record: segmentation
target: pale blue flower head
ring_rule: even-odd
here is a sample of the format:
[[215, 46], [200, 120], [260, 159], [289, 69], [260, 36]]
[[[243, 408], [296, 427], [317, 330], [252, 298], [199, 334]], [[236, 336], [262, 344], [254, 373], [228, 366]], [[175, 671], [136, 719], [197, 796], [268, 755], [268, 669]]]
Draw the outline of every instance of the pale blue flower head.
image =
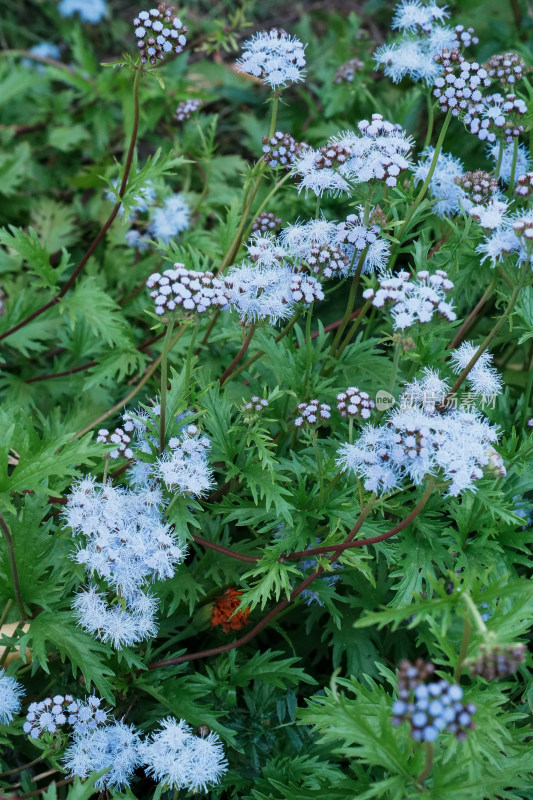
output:
[[243, 55], [237, 62], [237, 67], [239, 71], [261, 79], [273, 89], [303, 80], [304, 68], [306, 63], [305, 54], [305, 47], [300, 40], [278, 29], [273, 29], [267, 32], [259, 32], [243, 43]]
[[4, 669], [0, 669], [0, 723], [5, 725], [12, 721], [13, 717], [19, 712], [21, 704], [21, 698], [25, 693], [22, 686], [12, 677], [7, 675]]
[[101, 21], [103, 17], [107, 15], [107, 8], [105, 0], [61, 0], [58, 7], [60, 15], [67, 18], [79, 14], [81, 20], [95, 24]]
[[88, 777], [91, 773], [109, 769], [95, 784], [96, 788], [103, 789], [108, 787], [119, 790], [128, 786], [133, 776], [135, 769], [142, 763], [139, 752], [141, 741], [139, 734], [134, 730], [133, 726], [129, 726], [122, 722], [115, 722], [98, 728], [92, 732], [76, 735], [73, 742], [65, 752], [63, 764], [69, 774], [82, 778]]
[[165, 199], [163, 208], [158, 208], [154, 213], [148, 231], [149, 236], [155, 239], [160, 239], [166, 243], [189, 227], [190, 223], [190, 209], [183, 195], [181, 194], [175, 194]]
[[187, 789], [194, 792], [206, 791], [208, 786], [218, 783], [227, 769], [227, 764], [222, 743], [217, 735], [211, 731], [207, 736], [196, 736], [184, 720], [179, 721], [169, 716], [161, 722], [161, 728], [152, 734], [142, 746], [140, 750], [147, 774], [167, 787], [177, 789]]
[[[447, 153], [441, 152], [438, 157], [436, 166], [429, 184], [429, 194], [435, 200], [434, 211], [440, 217], [457, 214], [462, 210], [469, 211], [473, 204], [471, 200], [461, 186], [457, 184], [456, 179], [462, 176], [464, 172], [462, 161]], [[414, 170], [414, 176], [415, 184], [423, 183], [427, 178], [434, 153], [434, 147], [428, 147], [424, 152]]]

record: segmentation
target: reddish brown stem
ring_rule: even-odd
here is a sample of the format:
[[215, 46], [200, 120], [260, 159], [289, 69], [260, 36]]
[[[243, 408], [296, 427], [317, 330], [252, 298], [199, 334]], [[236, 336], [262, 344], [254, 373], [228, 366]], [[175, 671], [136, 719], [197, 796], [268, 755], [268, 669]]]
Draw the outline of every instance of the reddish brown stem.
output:
[[115, 219], [121, 206], [121, 200], [125, 193], [133, 158], [137, 136], [139, 119], [139, 81], [142, 70], [138, 69], [135, 76], [134, 85], [134, 122], [124, 169], [124, 173], [118, 195], [120, 199], [114, 206], [108, 218], [98, 233], [69, 279], [55, 297], [7, 331], [0, 335], [0, 341], [6, 338], [27, 325], [36, 318], [57, 304], [65, 295], [77, 279]]
[[238, 353], [219, 379], [220, 386], [222, 386], [229, 377], [246, 352], [249, 346], [256, 329], [254, 325], [251, 325], [247, 334]]
[[[227, 644], [194, 653], [154, 662], [147, 666], [149, 670], [174, 665], [212, 656], [234, 649], [250, 641], [264, 628], [317, 578], [325, 572], [325, 567], [320, 566], [291, 592], [290, 596], [281, 601], [255, 626], [243, 636]], [[434, 488], [435, 484], [431, 481], [417, 504], [406, 519], [384, 534], [355, 542], [354, 546], [370, 545], [389, 538], [410, 524], [425, 506]], [[377, 499], [374, 495], [372, 500], [366, 505], [353, 528], [347, 536], [343, 545], [350, 544], [363, 525]], [[334, 563], [342, 555], [342, 548], [329, 558], [329, 564]], [[314, 551], [302, 551], [307, 555]]]
[[209, 541], [193, 533], [192, 537], [194, 541], [204, 547], [241, 561], [249, 563], [257, 563], [260, 559], [257, 557], [246, 555]]
[[453, 350], [462, 339], [466, 332], [477, 315], [488, 299], [494, 288], [496, 283], [494, 278], [472, 311], [462, 324], [459, 330], [447, 347], [448, 350]]

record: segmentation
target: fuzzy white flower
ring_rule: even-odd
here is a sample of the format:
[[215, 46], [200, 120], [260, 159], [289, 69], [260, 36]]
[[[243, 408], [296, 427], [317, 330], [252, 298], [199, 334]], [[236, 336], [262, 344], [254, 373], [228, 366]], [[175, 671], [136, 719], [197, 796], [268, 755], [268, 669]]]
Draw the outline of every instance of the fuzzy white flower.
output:
[[357, 443], [341, 445], [337, 464], [343, 469], [352, 471], [363, 479], [366, 489], [380, 493], [387, 492], [399, 485], [407, 478], [420, 485], [428, 475], [436, 475], [449, 482], [448, 491], [449, 495], [458, 495], [464, 491], [475, 489], [475, 481], [483, 476], [483, 468], [495, 463], [495, 452], [492, 444], [497, 441], [498, 433], [478, 412], [449, 408], [437, 408], [438, 403], [443, 401], [447, 386], [436, 373], [426, 372], [422, 381], [408, 385], [401, 399], [400, 409], [390, 411], [384, 424], [379, 427], [365, 426]]
[[[429, 183], [429, 194], [435, 201], [434, 210], [437, 215], [441, 217], [451, 214], [457, 214], [462, 209], [466, 211], [472, 206], [472, 202], [462, 187], [458, 185], [455, 179], [461, 177], [464, 172], [463, 165], [460, 159], [456, 158], [450, 154], [441, 152], [438, 157], [436, 167]], [[414, 171], [415, 184], [422, 183], [426, 180], [434, 153], [434, 148], [430, 147], [425, 150]]]
[[10, 722], [20, 709], [21, 703], [21, 698], [24, 694], [22, 686], [12, 677], [7, 675], [4, 669], [0, 667], [0, 723], [5, 725]]
[[66, 17], [71, 17], [78, 13], [81, 20], [96, 24], [107, 14], [107, 6], [105, 0], [61, 0], [58, 6], [58, 10], [61, 16]]
[[176, 194], [166, 198], [162, 208], [155, 209], [153, 216], [147, 232], [149, 236], [155, 239], [160, 239], [167, 244], [174, 237], [189, 227], [190, 223], [190, 209], [183, 195], [181, 194]]
[[[500, 376], [492, 365], [493, 357], [489, 352], [485, 351], [478, 360], [467, 376], [466, 381], [474, 393], [483, 396], [491, 396], [500, 394], [502, 389], [502, 380]], [[463, 342], [460, 347], [452, 352], [451, 360], [452, 368], [456, 374], [461, 373], [467, 366], [476, 353], [478, 348], [471, 342]]]
[[211, 732], [204, 736], [196, 736], [184, 720], [178, 721], [171, 717], [162, 720], [160, 729], [153, 733], [141, 746], [140, 750], [147, 774], [166, 787], [176, 789], [187, 789], [192, 792], [207, 791], [209, 786], [218, 783], [228, 767], [222, 743], [216, 733]]
[[436, 312], [451, 322], [457, 318], [452, 305], [446, 298], [446, 293], [452, 289], [454, 284], [447, 278], [447, 273], [438, 269], [435, 274], [430, 275], [429, 271], [419, 271], [415, 277], [407, 272], [401, 272], [397, 275], [383, 274], [380, 279], [380, 287], [375, 293], [373, 289], [368, 289], [363, 292], [363, 297], [367, 300], [371, 300], [375, 307], [380, 308], [387, 304], [391, 305], [391, 315], [393, 319], [393, 328], [403, 330], [417, 322], [428, 323]]
[[449, 14], [446, 9], [446, 6], [440, 7], [434, 4], [423, 4], [416, 0], [403, 0], [395, 9], [395, 14], [390, 28], [411, 31], [416, 31], [418, 27], [424, 30], [430, 29], [435, 21], [442, 22]]
[[305, 55], [305, 45], [299, 40], [278, 29], [273, 29], [267, 32], [260, 32], [244, 42], [242, 57], [237, 60], [237, 68], [240, 72], [247, 73], [261, 79], [273, 89], [303, 80], [306, 62]]
[[[509, 182], [512, 170], [514, 143], [504, 145], [504, 147], [500, 166], [499, 177], [505, 184]], [[527, 173], [531, 168], [531, 161], [530, 154], [526, 146], [521, 143], [518, 147], [515, 171], [515, 176]], [[488, 148], [487, 155], [493, 162], [495, 166], [498, 162], [501, 144], [498, 142]]]
[[207, 437], [198, 435], [198, 430], [195, 425], [189, 425], [179, 437], [174, 437], [169, 440], [169, 449], [157, 461], [156, 473], [169, 489], [176, 489], [182, 494], [187, 494], [198, 497], [204, 494], [212, 486], [212, 472], [207, 459], [207, 452], [210, 448], [210, 442]]
[[75, 736], [73, 742], [65, 752], [63, 763], [69, 774], [82, 778], [88, 777], [92, 773], [107, 769], [109, 771], [96, 781], [95, 787], [99, 789], [111, 788], [119, 790], [128, 786], [133, 776], [135, 770], [141, 763], [139, 749], [141, 741], [139, 735], [133, 727], [117, 721], [113, 724], [100, 727], [93, 732]]

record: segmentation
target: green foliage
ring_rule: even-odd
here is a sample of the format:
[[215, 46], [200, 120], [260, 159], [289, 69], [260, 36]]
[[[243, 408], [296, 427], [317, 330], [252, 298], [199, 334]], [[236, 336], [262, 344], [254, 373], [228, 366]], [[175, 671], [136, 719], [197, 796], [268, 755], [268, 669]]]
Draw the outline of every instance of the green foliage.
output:
[[[1, 727], [0, 795], [82, 800], [103, 794], [94, 784], [104, 771], [82, 780], [64, 775], [63, 757], [72, 732], [27, 737], [22, 725], [30, 703], [58, 693], [102, 698], [111, 718], [122, 719], [146, 737], [170, 715], [219, 734], [230, 766], [220, 781], [195, 794], [214, 800], [405, 800], [533, 800], [530, 734], [533, 710], [531, 655], [497, 681], [472, 673], [485, 648], [528, 646], [533, 628], [531, 573], [533, 506], [533, 288], [528, 264], [520, 270], [515, 254], [504, 253], [496, 266], [479, 254], [487, 233], [466, 211], [437, 216], [433, 190], [422, 196], [409, 169], [393, 188], [380, 181], [353, 184], [346, 195], [300, 193], [294, 175], [264, 163], [262, 138], [279, 129], [316, 148], [378, 112], [412, 136], [414, 165], [427, 142], [436, 145], [444, 117], [427, 113], [432, 88], [406, 79], [396, 84], [375, 70], [374, 50], [388, 40], [392, 6], [379, 0], [348, 8], [341, 5], [198, 1], [179, 11], [189, 29], [186, 53], [140, 70], [128, 11], [110, 1], [108, 18], [97, 25], [62, 16], [52, 0], [3, 8], [0, 68], [0, 667], [23, 685], [22, 711]], [[249, 257], [249, 236], [259, 211], [272, 212], [286, 227], [317, 218], [340, 222], [361, 209], [370, 210], [392, 252], [387, 267], [392, 273], [446, 270], [457, 319], [394, 328], [389, 306], [368, 308], [365, 290], [378, 288], [378, 275], [365, 269], [360, 281], [319, 278], [326, 298], [273, 323], [259, 319], [246, 352], [240, 350], [251, 327], [229, 308], [156, 314], [145, 281], [177, 263], [222, 277]], [[374, 399], [383, 390], [398, 398], [404, 386], [431, 369], [453, 384], [451, 349], [464, 340], [486, 345], [505, 387], [496, 399], [475, 400], [476, 415], [497, 429], [495, 452], [472, 490], [452, 497], [440, 473], [428, 502], [415, 512], [429, 475], [406, 479], [378, 497], [339, 462], [339, 447], [358, 440], [366, 420], [339, 415], [336, 395], [354, 385]], [[112, 648], [97, 625], [90, 635], [77, 621], [74, 598], [89, 585], [96, 586], [114, 609], [127, 609], [131, 597], [82, 565], [85, 542], [65, 525], [67, 498], [80, 477], [129, 489], [142, 466], [153, 471], [154, 530], [171, 525], [185, 553], [169, 577], [141, 584], [155, 604], [157, 633], [123, 649]], [[478, 707], [465, 742], [443, 730], [431, 748], [414, 740], [408, 723], [391, 724], [401, 660], [433, 662], [438, 676], [461, 685], [465, 701]], [[463, 2], [448, 23], [475, 27], [479, 41], [466, 56], [482, 63], [496, 53], [516, 50], [532, 67], [531, 22], [522, 3]], [[306, 79], [271, 94], [261, 80], [234, 69], [245, 39], [267, 26], [285, 29], [306, 43]], [[191, 424], [208, 440], [209, 486], [202, 492], [167, 487], [156, 464], [171, 457], [169, 439]], [[462, 159], [465, 170], [496, 168], [483, 143], [452, 118], [443, 150]], [[104, 790], [108, 798], [169, 800], [171, 792], [139, 766], [129, 788]], [[98, 430], [124, 428], [123, 411], [147, 423], [141, 444], [129, 429], [128, 456], [111, 457], [115, 445], [95, 442]], [[177, 193], [190, 208], [178, 234], [153, 222]], [[316, 398], [332, 408], [318, 426], [294, 426], [299, 404]], [[521, 142], [531, 147], [533, 89], [528, 75], [512, 87], [528, 105]], [[530, 214], [530, 199], [516, 196], [503, 178], [499, 184], [513, 214]], [[42, 62], [27, 51], [43, 40], [59, 44], [60, 58]], [[192, 98], [202, 99], [202, 109], [178, 123], [175, 107]], [[335, 82], [338, 69], [349, 59], [358, 59], [353, 81]], [[368, 421], [382, 426], [388, 413], [378, 407]], [[289, 256], [297, 273], [310, 271], [307, 261]], [[464, 383], [457, 402], [468, 405], [471, 386]], [[248, 407], [253, 396], [267, 401], [263, 411]], [[415, 430], [413, 449], [423, 448], [423, 434]], [[158, 430], [163, 400], [166, 426]], [[139, 86], [139, 116], [133, 84]]]

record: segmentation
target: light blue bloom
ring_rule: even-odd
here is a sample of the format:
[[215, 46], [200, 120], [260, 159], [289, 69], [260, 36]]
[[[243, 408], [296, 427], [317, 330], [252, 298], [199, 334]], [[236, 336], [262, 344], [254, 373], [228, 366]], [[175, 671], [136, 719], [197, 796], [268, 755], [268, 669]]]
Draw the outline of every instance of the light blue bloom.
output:
[[71, 17], [78, 13], [81, 20], [95, 24], [101, 21], [102, 18], [107, 15], [107, 8], [105, 0], [61, 0], [58, 10], [62, 17]]
[[170, 788], [178, 789], [185, 788], [193, 792], [206, 791], [208, 786], [218, 783], [227, 769], [227, 764], [222, 743], [216, 733], [211, 732], [206, 736], [196, 736], [184, 720], [179, 721], [169, 716], [161, 722], [161, 728], [152, 734], [148, 740], [142, 744], [140, 750], [146, 773]]
[[133, 726], [129, 726], [122, 722], [117, 722], [113, 724], [104, 726], [88, 733], [75, 735], [74, 740], [65, 753], [63, 764], [70, 774], [82, 778], [86, 778], [92, 773], [108, 768], [108, 772], [101, 777], [95, 784], [95, 788], [109, 788], [121, 789], [128, 786], [135, 770], [142, 763], [139, 753], [141, 741], [139, 734], [134, 730]]
[[181, 194], [175, 194], [166, 199], [162, 208], [157, 209], [154, 213], [147, 233], [154, 239], [160, 239], [167, 244], [174, 237], [188, 228], [190, 224], [190, 209], [183, 195]]
[[4, 669], [0, 669], [0, 724], [7, 724], [12, 721], [13, 717], [19, 712], [21, 704], [21, 698], [25, 693], [22, 686], [12, 677], [7, 675]]

